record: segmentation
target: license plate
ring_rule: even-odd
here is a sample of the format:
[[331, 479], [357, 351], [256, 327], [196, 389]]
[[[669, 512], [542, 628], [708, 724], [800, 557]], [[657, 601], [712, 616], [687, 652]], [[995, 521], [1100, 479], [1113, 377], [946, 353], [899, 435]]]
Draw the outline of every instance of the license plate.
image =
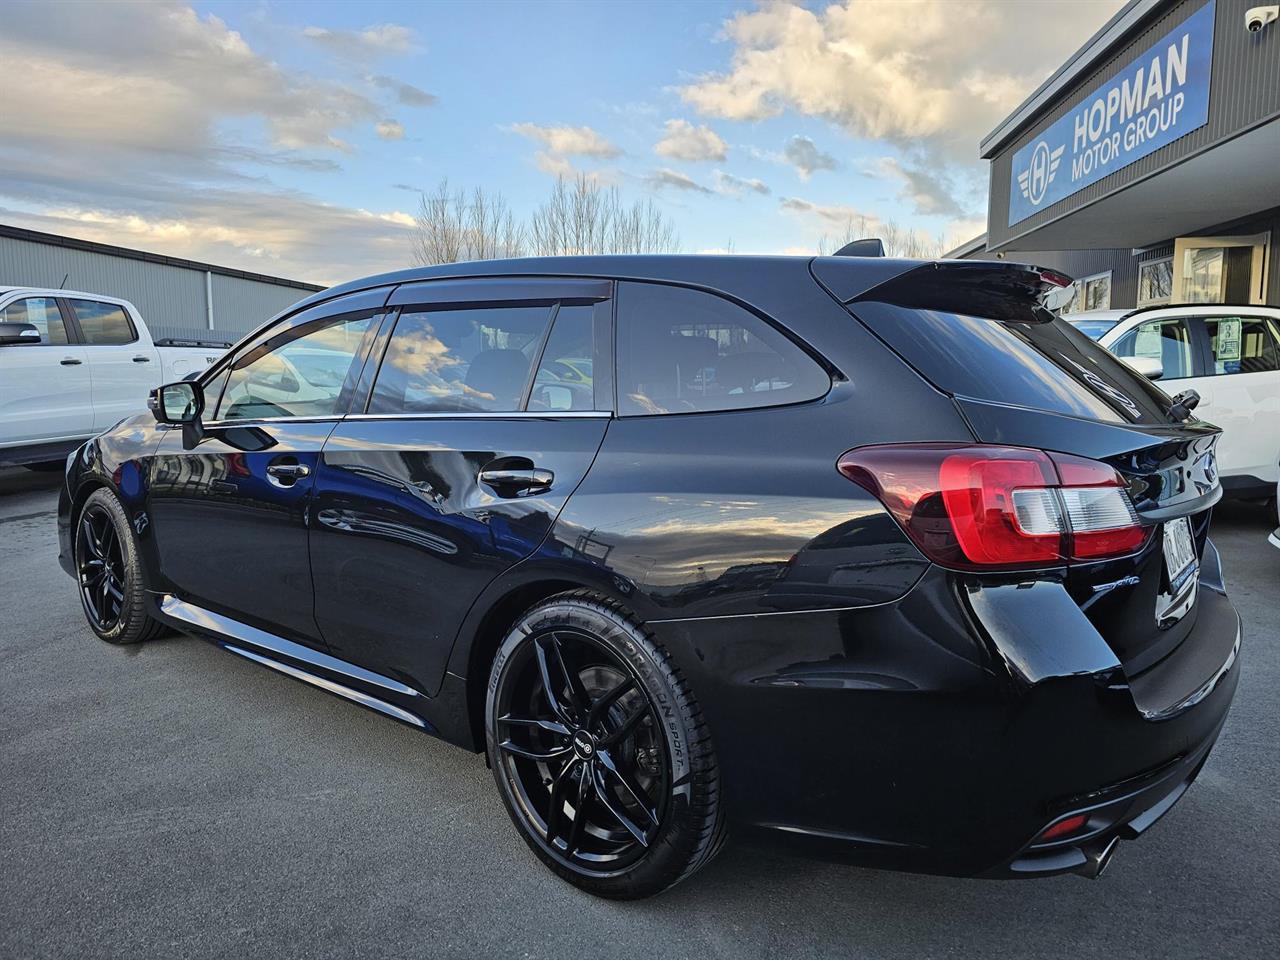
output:
[[1194, 578], [1197, 570], [1197, 560], [1189, 518], [1182, 517], [1165, 523], [1163, 529], [1163, 550], [1169, 585], [1169, 597], [1178, 598]]

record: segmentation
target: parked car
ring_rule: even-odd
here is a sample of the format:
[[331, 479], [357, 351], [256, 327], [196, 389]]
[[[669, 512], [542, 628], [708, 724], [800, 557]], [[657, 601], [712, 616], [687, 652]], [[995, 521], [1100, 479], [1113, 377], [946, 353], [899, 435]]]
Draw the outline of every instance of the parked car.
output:
[[[98, 638], [128, 644], [174, 628], [473, 751], [484, 751], [517, 832], [550, 870], [591, 893], [623, 899], [653, 894], [692, 874], [718, 852], [727, 834], [770, 837], [877, 866], [990, 878], [1099, 873], [1120, 840], [1136, 838], [1172, 806], [1196, 777], [1221, 729], [1237, 683], [1240, 628], [1209, 533], [1211, 508], [1221, 495], [1213, 451], [1221, 435], [1041, 305], [1056, 278], [1018, 264], [841, 258], [621, 256], [501, 261], [412, 269], [331, 288], [275, 318], [194, 381], [160, 387], [153, 409], [86, 443], [70, 460], [58, 512], [60, 556]], [[319, 343], [332, 353], [329, 403], [274, 398], [272, 416], [251, 416], [256, 366]], [[591, 390], [557, 379], [562, 360], [592, 357]]]
[[81, 442], [128, 416], [145, 411], [149, 391], [157, 385], [201, 371], [213, 363], [230, 344], [214, 340], [191, 347], [177, 346], [166, 340], [154, 341], [137, 308], [126, 300], [89, 293], [25, 287], [0, 287], [0, 466], [60, 461]]
[[1273, 496], [1280, 478], [1280, 309], [1260, 306], [1190, 305], [1072, 315], [1069, 320], [1112, 352], [1154, 378], [1171, 395], [1193, 388], [1201, 397], [1194, 414], [1223, 428], [1223, 434], [1216, 453], [1226, 495], [1263, 502]]

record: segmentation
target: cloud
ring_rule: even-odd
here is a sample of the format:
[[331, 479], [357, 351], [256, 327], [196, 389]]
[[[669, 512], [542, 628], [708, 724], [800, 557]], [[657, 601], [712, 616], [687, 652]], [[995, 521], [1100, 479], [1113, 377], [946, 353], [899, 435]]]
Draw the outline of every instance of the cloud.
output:
[[717, 182], [717, 191], [726, 195], [739, 196], [746, 192], [751, 192], [763, 195], [771, 194], [770, 188], [760, 179], [738, 177], [720, 170], [715, 170], [713, 174]]
[[72, 17], [55, 4], [20, 4], [6, 10], [0, 48], [5, 77], [3, 99], [7, 133], [0, 143], [0, 204], [5, 222], [259, 271], [327, 283], [405, 265], [411, 260], [411, 232], [403, 211], [351, 209], [276, 186], [266, 174], [288, 167], [328, 173], [340, 169], [334, 158], [349, 150], [348, 129], [372, 129], [386, 112], [359, 87], [285, 68], [261, 55], [217, 16], [200, 14], [178, 3], [117, 3], [78, 5]]
[[667, 168], [663, 168], [654, 171], [645, 178], [649, 183], [656, 187], [669, 187], [679, 190], [695, 192], [705, 194], [710, 194], [714, 191], [698, 183], [684, 174]]
[[787, 142], [784, 152], [784, 159], [795, 167], [801, 179], [806, 181], [815, 172], [821, 170], [835, 170], [839, 164], [834, 157], [821, 151], [811, 139], [797, 134]]
[[715, 160], [722, 161], [727, 157], [727, 143], [707, 126], [695, 126], [683, 119], [672, 119], [665, 122], [665, 135], [654, 147], [655, 153], [661, 156], [692, 162]]
[[772, 3], [729, 17], [723, 31], [732, 51], [727, 69], [701, 76], [679, 90], [684, 100], [704, 115], [739, 121], [758, 121], [790, 110], [831, 121], [856, 137], [879, 139], [953, 160], [976, 161], [977, 142], [1117, 8], [1116, 0], [1038, 3], [1034, 10], [1035, 42], [1028, 42], [1027, 12], [1023, 5], [995, 0], [924, 0], [913, 4], [846, 0], [813, 11], [794, 3]]
[[548, 153], [557, 156], [585, 156], [600, 159], [609, 159], [621, 156], [621, 149], [590, 127], [552, 126], [543, 126], [531, 123], [518, 123], [511, 126], [512, 131], [544, 145]]
[[336, 30], [315, 26], [307, 26], [303, 31], [304, 36], [341, 58], [358, 62], [375, 60], [385, 56], [405, 54], [413, 51], [415, 34], [411, 28], [391, 23], [370, 25], [360, 31]]
[[821, 205], [798, 197], [785, 197], [780, 200], [779, 208], [784, 211], [802, 215], [825, 224], [843, 227], [856, 227], [871, 229], [878, 222], [878, 218], [852, 207], [844, 205]]
[[375, 125], [375, 130], [379, 138], [389, 141], [402, 140], [405, 134], [405, 129], [403, 125], [396, 120], [388, 118], [380, 121]]
[[221, 144], [216, 127], [227, 119], [260, 119], [274, 148], [286, 150], [350, 150], [337, 131], [376, 120], [382, 112], [373, 101], [351, 87], [285, 69], [252, 51], [243, 38], [214, 15], [201, 16], [179, 4], [110, 4], [80, 6], [71, 18], [57, 5], [23, 4], [6, 9], [5, 28], [0, 35], [0, 58], [5, 64], [6, 146], [91, 144], [97, 154], [121, 152], [167, 157], [186, 155], [198, 163], [208, 163], [211, 150]]
[[384, 75], [374, 75], [367, 78], [370, 83], [379, 88], [391, 91], [401, 105], [413, 107], [425, 107], [435, 105], [438, 101], [438, 97], [409, 83]]
[[961, 217], [967, 213], [956, 197], [957, 189], [953, 179], [942, 169], [911, 163], [905, 164], [893, 157], [883, 157], [879, 162], [877, 169], [884, 174], [899, 181], [903, 185], [899, 195], [911, 204], [916, 213], [924, 215], [938, 215], [950, 217]]

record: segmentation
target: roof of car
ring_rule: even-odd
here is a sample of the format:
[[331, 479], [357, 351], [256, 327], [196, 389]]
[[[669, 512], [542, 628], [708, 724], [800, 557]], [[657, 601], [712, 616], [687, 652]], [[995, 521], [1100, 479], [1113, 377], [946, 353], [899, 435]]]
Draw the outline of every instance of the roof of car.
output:
[[0, 287], [0, 296], [6, 296], [13, 293], [19, 293], [23, 295], [58, 297], [68, 297], [124, 303], [131, 302], [123, 298], [104, 294], [64, 289], [16, 286]]
[[532, 276], [591, 277], [673, 281], [714, 286], [744, 272], [775, 271], [806, 271], [814, 261], [839, 261], [841, 274], [851, 279], [855, 277], [865, 289], [927, 261], [891, 259], [887, 258], [681, 254], [637, 254], [518, 258], [475, 261], [414, 267], [358, 279], [326, 289], [303, 300], [289, 308], [290, 312], [342, 295], [379, 287], [441, 279], [486, 278]]

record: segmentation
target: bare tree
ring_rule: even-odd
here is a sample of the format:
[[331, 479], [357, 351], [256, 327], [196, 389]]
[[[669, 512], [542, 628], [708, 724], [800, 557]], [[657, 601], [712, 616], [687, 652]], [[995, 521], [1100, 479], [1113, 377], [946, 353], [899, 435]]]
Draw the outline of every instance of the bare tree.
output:
[[450, 192], [447, 180], [442, 180], [434, 192], [421, 195], [413, 251], [416, 261], [423, 265], [522, 256], [525, 248], [524, 228], [517, 222], [501, 193], [487, 194], [480, 188], [474, 189], [469, 197], [460, 191]]
[[606, 187], [587, 175], [580, 174], [573, 179], [558, 178], [547, 201], [535, 211], [530, 221], [529, 236], [533, 253], [542, 256], [588, 254], [676, 252], [680, 247], [674, 228], [651, 200], [637, 201], [629, 206], [624, 204], [616, 187]]
[[834, 239], [824, 234], [819, 240], [818, 251], [820, 255], [825, 255], [857, 239], [878, 237], [883, 243], [886, 256], [916, 259], [937, 259], [947, 249], [944, 236], [939, 235], [932, 237], [913, 229], [903, 228], [894, 221], [869, 221], [865, 214], [855, 218], [850, 216]]

